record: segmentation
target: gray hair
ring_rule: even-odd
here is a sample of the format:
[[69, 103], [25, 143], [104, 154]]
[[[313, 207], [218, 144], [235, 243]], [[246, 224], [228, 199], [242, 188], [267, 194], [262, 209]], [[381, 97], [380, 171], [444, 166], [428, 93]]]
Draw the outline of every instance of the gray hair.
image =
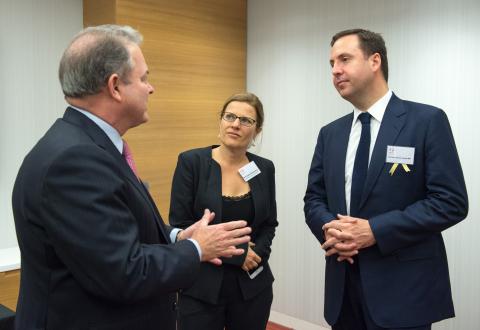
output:
[[66, 97], [82, 97], [99, 93], [102, 88], [106, 85], [109, 78], [114, 73], [118, 74], [121, 80], [128, 83], [127, 77], [133, 67], [133, 63], [127, 46], [132, 43], [137, 45], [141, 44], [143, 37], [139, 32], [129, 26], [107, 25], [86, 28], [76, 35], [70, 44], [64, 52], [60, 62], [59, 71], [59, 78], [63, 92]]

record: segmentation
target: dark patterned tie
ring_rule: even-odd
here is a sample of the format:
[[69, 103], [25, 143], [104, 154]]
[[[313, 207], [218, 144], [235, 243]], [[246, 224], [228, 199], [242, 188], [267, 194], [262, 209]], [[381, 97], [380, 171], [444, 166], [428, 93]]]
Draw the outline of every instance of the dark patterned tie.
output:
[[138, 179], [139, 178], [137, 170], [133, 157], [132, 153], [126, 141], [124, 139], [123, 141], [123, 156], [127, 162], [132, 171], [135, 175]]
[[351, 191], [350, 208], [350, 216], [358, 216], [359, 205], [367, 174], [369, 158], [370, 140], [371, 140], [370, 133], [370, 123], [371, 115], [365, 112], [359, 115], [358, 119], [362, 122], [362, 128], [361, 135], [355, 158], [352, 179]]

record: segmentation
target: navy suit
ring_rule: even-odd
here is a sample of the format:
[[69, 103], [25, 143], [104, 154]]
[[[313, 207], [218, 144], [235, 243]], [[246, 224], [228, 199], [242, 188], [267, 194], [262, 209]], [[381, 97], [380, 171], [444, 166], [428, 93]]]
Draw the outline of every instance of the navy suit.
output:
[[13, 207], [16, 229], [21, 255], [21, 280], [16, 319], [16, 329], [31, 329], [175, 329], [175, 302], [177, 289], [191, 285], [200, 269], [199, 255], [193, 243], [185, 240], [171, 245], [168, 237], [171, 228], [164, 224], [149, 193], [135, 176], [122, 156], [104, 132], [91, 120], [76, 110], [67, 109], [63, 118], [57, 121], [26, 157], [18, 173], [13, 192]]
[[[385, 112], [371, 157], [364, 189], [360, 203], [358, 217], [368, 219], [376, 241], [375, 245], [359, 251], [358, 262], [364, 297], [372, 318], [378, 326], [387, 328], [420, 326], [454, 316], [446, 253], [441, 232], [465, 218], [468, 211], [468, 199], [462, 171], [448, 119], [442, 110], [426, 105], [402, 100], [392, 95]], [[345, 163], [347, 146], [354, 114], [349, 114], [321, 128], [310, 169], [304, 209], [307, 223], [313, 233], [320, 242], [324, 242], [323, 225], [336, 218], [337, 213], [346, 214], [345, 187]], [[346, 262], [337, 262], [336, 256], [326, 257], [325, 292], [325, 318], [331, 326], [337, 321], [341, 309], [345, 282]], [[387, 145], [415, 147], [414, 165], [409, 165], [411, 171], [407, 173], [400, 165], [392, 175], [388, 174], [393, 164], [386, 163]]]

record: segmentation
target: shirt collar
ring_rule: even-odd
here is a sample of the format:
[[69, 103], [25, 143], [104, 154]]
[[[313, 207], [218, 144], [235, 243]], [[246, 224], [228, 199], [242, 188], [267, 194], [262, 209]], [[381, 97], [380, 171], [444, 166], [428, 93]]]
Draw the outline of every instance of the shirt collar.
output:
[[116, 129], [102, 119], [95, 115], [83, 109], [70, 105], [71, 108], [83, 114], [93, 121], [101, 129], [102, 129], [120, 153], [121, 155], [123, 152], [123, 141], [120, 135]]
[[[380, 123], [381, 123], [386, 110], [386, 108], [393, 94], [391, 90], [389, 89], [386, 94], [382, 97], [369, 108], [366, 112], [367, 112], [376, 120]], [[356, 108], [354, 108], [354, 116], [352, 126], [356, 123], [358, 116], [364, 112]]]

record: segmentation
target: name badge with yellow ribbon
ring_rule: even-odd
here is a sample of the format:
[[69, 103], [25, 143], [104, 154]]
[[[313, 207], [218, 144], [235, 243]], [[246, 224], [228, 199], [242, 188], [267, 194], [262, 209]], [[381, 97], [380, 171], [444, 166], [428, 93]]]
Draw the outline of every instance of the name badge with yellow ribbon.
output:
[[389, 172], [392, 177], [398, 167], [400, 164], [406, 173], [411, 171], [408, 165], [414, 165], [414, 159], [415, 147], [410, 147], [392, 146], [388, 145], [387, 148], [386, 162], [393, 164]]

